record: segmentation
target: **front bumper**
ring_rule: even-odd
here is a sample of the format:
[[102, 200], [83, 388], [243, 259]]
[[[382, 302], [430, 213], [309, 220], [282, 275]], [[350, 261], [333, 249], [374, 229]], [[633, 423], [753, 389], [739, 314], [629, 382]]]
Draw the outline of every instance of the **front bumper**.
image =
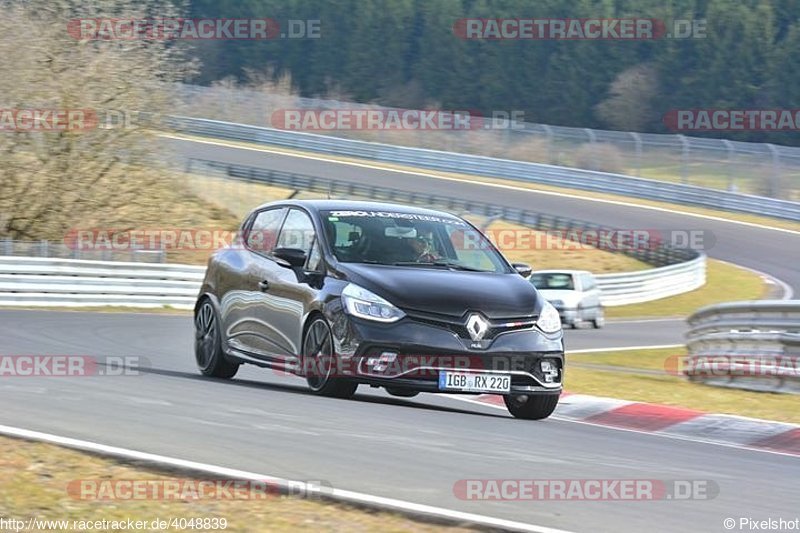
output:
[[[347, 378], [366, 384], [428, 392], [459, 393], [451, 390], [441, 390], [438, 383], [440, 371], [457, 371], [496, 374], [507, 374], [511, 376], [511, 394], [560, 394], [562, 388], [564, 360], [563, 334], [546, 335], [534, 327], [502, 333], [488, 343], [484, 349], [470, 349], [470, 340], [461, 338], [449, 329], [420, 322], [408, 317], [393, 324], [374, 323], [349, 316], [342, 313], [330, 318], [338, 357], [343, 364], [339, 367], [347, 369]], [[541, 361], [549, 361], [551, 369], [548, 373], [541, 369]], [[385, 354], [395, 354], [392, 362], [390, 357]]]

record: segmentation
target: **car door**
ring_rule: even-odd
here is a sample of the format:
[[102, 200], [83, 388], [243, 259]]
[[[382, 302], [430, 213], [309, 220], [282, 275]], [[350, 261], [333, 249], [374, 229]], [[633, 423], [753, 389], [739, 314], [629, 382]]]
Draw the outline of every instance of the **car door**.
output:
[[229, 347], [245, 354], [259, 359], [272, 360], [279, 356], [280, 347], [275, 346], [270, 333], [271, 325], [264, 323], [262, 307], [270, 304], [263, 289], [276, 279], [283, 269], [270, 257], [288, 210], [286, 207], [275, 207], [256, 212], [245, 226], [243, 233], [243, 246], [236, 252], [236, 263], [233, 269], [234, 273], [228, 281], [230, 285], [221, 300], [222, 321]]
[[279, 263], [274, 259], [263, 258], [266, 263], [263, 270], [263, 276], [269, 286], [261, 289], [261, 303], [254, 311], [262, 335], [273, 351], [270, 356], [286, 364], [298, 363], [302, 344], [302, 327], [310, 305], [316, 297], [317, 290], [308, 283], [305, 272], [319, 269], [320, 257], [317, 236], [310, 216], [303, 210], [291, 207], [282, 226], [275, 248], [289, 248], [302, 250], [308, 259], [304, 269], [292, 269], [285, 263]]

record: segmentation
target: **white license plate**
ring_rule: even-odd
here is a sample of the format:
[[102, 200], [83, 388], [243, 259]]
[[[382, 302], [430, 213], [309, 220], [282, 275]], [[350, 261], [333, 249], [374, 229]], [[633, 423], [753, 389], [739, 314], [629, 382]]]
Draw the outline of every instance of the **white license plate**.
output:
[[497, 393], [509, 393], [511, 386], [511, 376], [507, 374], [494, 374], [440, 371], [439, 376], [439, 390], [450, 390], [468, 392]]

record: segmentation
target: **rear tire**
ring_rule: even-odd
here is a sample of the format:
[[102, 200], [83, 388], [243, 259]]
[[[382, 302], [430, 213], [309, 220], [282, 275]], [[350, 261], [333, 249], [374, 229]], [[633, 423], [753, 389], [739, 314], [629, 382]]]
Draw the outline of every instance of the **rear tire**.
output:
[[504, 400], [508, 411], [516, 418], [530, 420], [539, 420], [548, 418], [554, 411], [559, 401], [559, 394], [549, 394], [547, 395], [505, 395]]
[[[330, 376], [332, 371], [336, 367], [333, 346], [332, 334], [329, 326], [325, 320], [318, 316], [309, 323], [304, 335], [302, 356], [304, 360], [303, 366], [307, 383], [314, 394], [345, 399], [353, 396], [359, 384], [344, 378]], [[314, 360], [306, 361], [307, 357]]]
[[224, 379], [230, 379], [237, 373], [240, 365], [236, 363], [232, 363], [227, 360], [221, 346], [221, 335], [218, 318], [214, 307], [209, 300], [205, 299], [199, 307], [195, 317], [195, 356], [198, 367], [202, 374], [206, 376]]
[[601, 310], [600, 310], [592, 322], [594, 329], [599, 329], [603, 327], [605, 323], [604, 314], [605, 313]]

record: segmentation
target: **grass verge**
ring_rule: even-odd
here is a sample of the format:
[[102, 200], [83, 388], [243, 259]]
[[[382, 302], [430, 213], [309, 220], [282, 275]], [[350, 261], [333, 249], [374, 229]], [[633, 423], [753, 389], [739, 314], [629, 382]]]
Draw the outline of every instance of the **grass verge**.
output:
[[732, 301], [761, 299], [770, 289], [761, 276], [751, 271], [720, 261], [708, 259], [707, 268], [707, 283], [702, 287], [694, 291], [675, 296], [644, 303], [606, 308], [606, 318], [635, 318], [658, 317], [687, 316], [703, 306]]
[[[562, 241], [549, 242], [547, 232], [537, 231], [504, 221], [495, 221], [488, 227], [490, 237], [495, 236], [495, 244], [509, 261], [530, 264], [535, 270], [558, 269], [567, 269], [590, 270], [597, 274], [608, 273], [628, 272], [653, 268], [641, 261], [619, 253], [614, 253], [570, 241]], [[505, 246], [502, 232], [511, 230], [513, 237]], [[524, 245], [529, 240], [529, 245]]]
[[[669, 357], [686, 355], [685, 348], [668, 348], [666, 349], [638, 350], [568, 355], [565, 377], [565, 388], [573, 393], [612, 397], [635, 401], [671, 405], [713, 413], [729, 414], [794, 423], [800, 423], [800, 412], [797, 408], [797, 397], [793, 395], [745, 391], [692, 383], [683, 378], [669, 374], [667, 370]], [[641, 369], [649, 373], [638, 374], [627, 372], [623, 374], [612, 369], [569, 367], [569, 363], [581, 363], [626, 369]]]
[[306, 500], [272, 495], [255, 501], [213, 499], [191, 500], [120, 500], [99, 502], [77, 499], [67, 493], [68, 484], [75, 480], [175, 480], [177, 476], [47, 444], [0, 437], [0, 517], [22, 520], [35, 517], [41, 520], [98, 521], [144, 521], [150, 523], [156, 519], [225, 518], [229, 522], [226, 531], [275, 531], [279, 532], [310, 531], [348, 531], [431, 532], [440, 531], [457, 532], [471, 530], [418, 522], [398, 514], [365, 510], [350, 506], [316, 500]]

